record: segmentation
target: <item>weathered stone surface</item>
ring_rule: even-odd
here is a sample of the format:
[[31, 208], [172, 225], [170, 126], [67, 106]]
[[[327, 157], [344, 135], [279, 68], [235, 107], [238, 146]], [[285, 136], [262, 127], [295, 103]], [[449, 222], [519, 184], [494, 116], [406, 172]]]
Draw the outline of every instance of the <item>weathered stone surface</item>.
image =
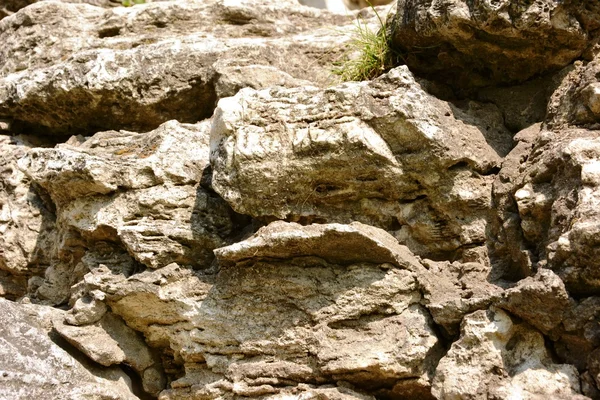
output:
[[459, 332], [459, 327], [464, 316], [477, 310], [486, 309], [495, 301], [499, 299], [503, 291], [501, 287], [488, 282], [490, 268], [481, 264], [472, 262], [468, 263], [433, 262], [429, 260], [422, 260], [426, 269], [419, 272], [417, 279], [422, 288], [424, 300], [422, 303], [427, 307], [435, 322], [443, 328], [447, 336], [456, 336]]
[[600, 297], [589, 297], [579, 301], [566, 312], [560, 327], [552, 335], [555, 342], [555, 348], [558, 355], [566, 362], [573, 364], [581, 371], [592, 368], [589, 364], [591, 359], [589, 357], [594, 350], [600, 347], [600, 327], [598, 321], [600, 321]]
[[[0, 19], [13, 14], [22, 8], [39, 1], [60, 1], [66, 3], [74, 3], [87, 4], [99, 7], [106, 7], [104, 8], [122, 6], [123, 2], [120, 0], [4, 0], [0, 8]], [[170, 1], [168, 0], [145, 0], [146, 4], [155, 1]]]
[[131, 382], [125, 373], [117, 368], [102, 369], [75, 358], [53, 342], [48, 335], [51, 325], [50, 318], [65, 313], [45, 306], [21, 305], [0, 298], [0, 398], [17, 400], [50, 398], [74, 400], [83, 398], [94, 400], [134, 400], [139, 398], [131, 392]]
[[[105, 129], [125, 129], [147, 131], [170, 119], [194, 123], [211, 115], [217, 99], [215, 83], [222, 95], [227, 95], [239, 85], [261, 87], [275, 83], [294, 84], [292, 77], [324, 84], [332, 80], [328, 64], [349, 40], [348, 34], [334, 28], [345, 23], [350, 27], [349, 18], [298, 5], [294, 0], [276, 3], [258, 0], [232, 2], [221, 0], [199, 1], [161, 2], [126, 8], [103, 9], [84, 5], [49, 2], [37, 3], [0, 22], [0, 42], [4, 43], [0, 53], [0, 117], [12, 118], [21, 128], [49, 134], [66, 134], [94, 132]], [[253, 70], [254, 75], [246, 74], [240, 83], [237, 67]], [[280, 79], [274, 79], [272, 68], [280, 69]], [[223, 64], [228, 65], [232, 70], [220, 68]]]
[[123, 363], [132, 367], [139, 375], [142, 380], [144, 389], [150, 394], [157, 395], [165, 388], [166, 382], [160, 362], [137, 332], [127, 326], [121, 318], [109, 312], [104, 314], [99, 321], [89, 325], [81, 326], [73, 326], [64, 323], [69, 321], [62, 314], [53, 319], [53, 326], [61, 336], [95, 362], [105, 366], [117, 365]]
[[572, 305], [563, 283], [557, 275], [550, 270], [540, 269], [536, 275], [519, 281], [516, 286], [505, 291], [502, 295], [502, 299], [495, 303], [497, 306], [502, 308], [521, 318], [542, 332], [547, 334], [564, 320], [565, 314]]
[[494, 108], [468, 103], [466, 111], [436, 99], [424, 92], [405, 67], [400, 67], [371, 82], [352, 82], [324, 90], [315, 88], [255, 90], [244, 89], [233, 98], [221, 100], [215, 114], [211, 136], [211, 159], [214, 189], [239, 212], [261, 218], [276, 218], [297, 221], [336, 222], [347, 223], [354, 220], [395, 231], [398, 239], [416, 253], [431, 256], [459, 252], [460, 247], [482, 243], [491, 196], [492, 174], [512, 140], [501, 124], [501, 117]]
[[433, 392], [437, 399], [487, 399], [491, 398], [506, 399], [510, 398], [531, 399], [551, 398], [570, 399], [586, 399], [579, 394], [579, 382], [577, 370], [572, 366], [553, 363], [550, 355], [544, 346], [544, 338], [540, 333], [523, 323], [516, 323], [504, 311], [492, 309], [486, 311], [481, 310], [467, 316], [461, 326], [461, 337], [441, 360], [436, 370]]
[[221, 265], [234, 265], [249, 259], [259, 258], [288, 259], [303, 256], [310, 256], [322, 258], [328, 262], [340, 265], [364, 262], [379, 263], [388, 263], [412, 271], [422, 270], [422, 267], [416, 257], [404, 246], [398, 244], [394, 237], [380, 229], [357, 222], [348, 225], [336, 224], [315, 224], [304, 227], [298, 224], [276, 221], [262, 228], [250, 238], [226, 247], [215, 250], [215, 254]]
[[159, 268], [173, 262], [200, 268], [208, 268], [214, 258], [212, 249], [228, 244], [233, 236], [238, 235], [235, 224], [245, 222], [243, 217], [238, 218], [228, 205], [208, 188], [203, 188], [200, 183], [208, 165], [208, 146], [210, 121], [194, 124], [182, 124], [171, 120], [153, 131], [142, 134], [125, 131], [111, 131], [99, 133], [90, 138], [73, 138], [67, 143], [51, 149], [34, 148], [19, 160], [19, 166], [33, 182], [45, 189], [56, 206], [58, 236], [54, 263], [46, 271], [44, 279], [30, 292], [52, 304], [61, 304], [69, 299], [72, 285], [80, 281], [88, 270], [100, 264], [111, 265], [121, 269], [128, 275], [144, 267]]
[[556, 131], [571, 126], [589, 127], [593, 129], [598, 129], [600, 122], [600, 82], [598, 77], [600, 73], [600, 55], [597, 55], [594, 59], [589, 62], [576, 62], [574, 66], [562, 80], [560, 85], [554, 92], [548, 105], [547, 114], [548, 112], [547, 123], [548, 128]]
[[505, 274], [515, 280], [530, 275], [534, 265], [551, 269], [564, 281], [569, 293], [584, 295], [596, 294], [600, 289], [600, 273], [598, 247], [600, 225], [598, 221], [600, 179], [598, 175], [600, 160], [600, 150], [597, 130], [569, 129], [556, 133], [542, 129], [533, 140], [530, 136], [507, 157], [495, 186], [495, 201], [498, 206], [501, 224], [494, 233], [500, 239], [493, 244], [495, 251], [507, 261]]
[[[149, 270], [127, 278], [101, 266], [85, 276], [80, 293], [103, 291], [110, 308], [133, 328], [142, 332], [151, 346], [176, 352], [170, 357], [186, 373], [160, 396], [168, 398], [275, 395], [296, 392], [308, 396], [311, 389], [299, 384], [331, 385], [344, 380], [357, 389], [404, 395], [417, 392], [428, 399], [431, 374], [440, 355], [441, 347], [435, 333], [432, 319], [424, 306], [419, 304], [421, 297], [415, 275], [409, 268], [423, 268], [416, 258], [384, 231], [358, 224], [303, 227], [293, 223], [275, 222], [245, 241], [216, 251], [219, 259], [224, 261], [216, 275], [181, 268], [175, 264], [153, 271]], [[358, 249], [374, 257], [369, 263]]]
[[579, 57], [587, 47], [591, 32], [599, 27], [597, 23], [600, 16], [600, 6], [586, 1], [559, 2], [552, 0], [540, 0], [525, 2], [517, 2], [508, 0], [473, 2], [462, 0], [398, 0], [397, 14], [393, 18], [392, 34], [394, 47], [404, 54], [404, 60], [412, 70], [430, 79], [437, 79], [461, 88], [520, 82], [545, 72], [560, 69]]
[[164, 124], [156, 130], [143, 134], [110, 131], [99, 133], [79, 145], [61, 145], [54, 149], [34, 149], [20, 162], [21, 166], [34, 181], [46, 189], [58, 207], [58, 219], [62, 227], [77, 231], [87, 241], [120, 240], [129, 252], [140, 262], [151, 268], [157, 268], [175, 261], [184, 264], [208, 266], [213, 258], [212, 249], [225, 244], [224, 238], [232, 233], [232, 223], [227, 205], [198, 185], [208, 162], [208, 121], [196, 125], [182, 124], [172, 121]]
[[32, 185], [30, 179], [18, 168], [17, 160], [25, 155], [32, 146], [44, 144], [34, 137], [8, 136], [0, 136], [0, 210], [0, 296], [15, 299], [27, 293], [27, 280], [33, 275], [42, 275], [51, 262], [54, 223], [55, 217], [51, 204], [47, 204], [38, 194]]

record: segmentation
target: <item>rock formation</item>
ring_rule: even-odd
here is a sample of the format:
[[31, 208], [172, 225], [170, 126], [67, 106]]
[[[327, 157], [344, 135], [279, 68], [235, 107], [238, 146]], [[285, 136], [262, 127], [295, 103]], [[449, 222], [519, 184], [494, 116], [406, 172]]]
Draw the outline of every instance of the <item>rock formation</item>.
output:
[[[462, 0], [400, 0], [390, 7], [338, 13], [307, 7], [294, 0], [219, 0], [159, 1], [127, 8], [108, 2], [43, 0], [29, 5], [10, 1], [0, 21], [0, 382], [0, 397], [10, 399], [56, 398], [193, 400], [200, 399], [600, 399], [600, 68], [600, 8], [590, 1], [469, 2]], [[340, 83], [332, 72], [340, 62], [361, 56], [346, 49], [355, 41], [357, 15], [367, 29], [387, 15], [386, 33], [399, 64], [370, 81]]]

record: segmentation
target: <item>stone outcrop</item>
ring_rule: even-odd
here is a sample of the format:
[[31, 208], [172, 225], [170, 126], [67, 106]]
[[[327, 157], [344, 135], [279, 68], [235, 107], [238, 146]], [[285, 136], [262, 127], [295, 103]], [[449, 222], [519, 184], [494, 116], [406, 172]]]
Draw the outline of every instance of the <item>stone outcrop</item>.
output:
[[451, 399], [519, 398], [524, 399], [555, 398], [581, 400], [587, 398], [579, 394], [579, 381], [577, 372], [574, 366], [554, 363], [544, 344], [544, 336], [522, 323], [515, 323], [508, 314], [500, 310], [491, 309], [487, 311], [478, 311], [465, 317], [461, 327], [461, 337], [452, 346], [437, 368], [433, 392], [436, 398]]
[[591, 33], [600, 27], [600, 9], [596, 3], [585, 1], [557, 2], [553, 0], [542, 0], [519, 2], [507, 0], [474, 2], [463, 0], [399, 0], [391, 28], [393, 44], [396, 50], [402, 53], [404, 60], [412, 70], [429, 79], [439, 80], [461, 88], [481, 87], [490, 85], [521, 82], [549, 71], [555, 71], [569, 64], [583, 54], [591, 42]]
[[600, 8], [588, 1], [469, 2], [462, 0], [400, 0], [386, 28], [399, 64], [370, 81], [339, 83], [331, 71], [341, 62], [362, 56], [347, 49], [358, 29], [368, 29], [380, 23], [374, 9], [337, 14], [303, 6], [295, 1], [241, 0], [171, 1], [117, 8], [94, 0], [43, 0], [0, 20], [0, 298], [0, 398], [14, 399], [60, 398], [193, 400], [286, 399], [600, 399], [600, 274], [598, 98]]
[[600, 121], [600, 85], [597, 77], [600, 72], [600, 55], [597, 55], [590, 63], [577, 62], [568, 72], [554, 92], [547, 108], [548, 117], [546, 123], [549, 128], [553, 130], [557, 130], [571, 126], [586, 127], [594, 129], [598, 129]]
[[131, 391], [131, 382], [127, 375], [118, 368], [100, 369], [84, 358], [79, 360], [53, 341], [49, 333], [52, 325], [50, 321], [53, 316], [65, 314], [59, 310], [30, 305], [20, 305], [0, 298], [0, 397], [8, 399], [22, 400], [36, 398], [46, 398], [108, 400], [134, 400], [138, 398]]
[[54, 240], [55, 216], [52, 204], [34, 190], [31, 181], [18, 166], [18, 159], [24, 156], [31, 147], [45, 144], [34, 137], [12, 136], [0, 136], [0, 152], [3, 156], [0, 161], [0, 295], [13, 300], [27, 294], [27, 282], [30, 277], [43, 274], [46, 268], [52, 264], [52, 249]]
[[[158, 129], [144, 134], [122, 131], [101, 132], [86, 140], [75, 138], [68, 143], [49, 149], [36, 148], [20, 159], [19, 166], [34, 182], [45, 190], [56, 206], [58, 231], [64, 243], [56, 256], [62, 260], [46, 272], [46, 279], [38, 290], [38, 295], [55, 303], [61, 303], [68, 299], [70, 286], [77, 282], [67, 278], [77, 270], [86, 270], [80, 261], [89, 266], [97, 262], [107, 262], [105, 254], [118, 258], [113, 264], [130, 265], [129, 273], [140, 267], [159, 268], [174, 262], [199, 268], [208, 268], [214, 258], [212, 250], [228, 243], [229, 238], [235, 236], [236, 216], [226, 203], [200, 184], [208, 162], [209, 123], [181, 124], [174, 121], [161, 125]], [[178, 154], [174, 160], [172, 154]]]
[[216, 191], [238, 212], [267, 220], [275, 218], [306, 222], [335, 222], [346, 223], [356, 220], [396, 232], [397, 238], [417, 254], [433, 257], [461, 252], [461, 247], [473, 247], [483, 243], [485, 236], [485, 222], [490, 205], [492, 176], [511, 142], [510, 136], [501, 123], [501, 117], [495, 108], [473, 103], [461, 109], [427, 94], [407, 69], [400, 67], [371, 82], [350, 83], [326, 89], [309, 88], [287, 89], [243, 90], [234, 97], [222, 100], [216, 109], [211, 136], [211, 162], [214, 170], [212, 183]]
[[[347, 33], [336, 32], [335, 23], [350, 22], [348, 18], [301, 6], [293, 0], [271, 3], [248, 0], [242, 3], [212, 0], [208, 1], [159, 2], [129, 9], [119, 8], [107, 10], [86, 5], [55, 2], [37, 3], [0, 22], [0, 42], [4, 43], [0, 55], [0, 118], [10, 118], [24, 130], [54, 135], [95, 132], [108, 129], [149, 130], [172, 118], [184, 122], [195, 122], [211, 115], [219, 95], [230, 95], [236, 84], [237, 67], [244, 69], [273, 67], [282, 71], [272, 74], [270, 70], [260, 71], [255, 77], [243, 71], [245, 84], [256, 87], [274, 84], [294, 84], [295, 79], [309, 79], [317, 84], [326, 84], [331, 80], [327, 65], [340, 56], [342, 47], [350, 40]], [[231, 75], [222, 65], [233, 68]]]

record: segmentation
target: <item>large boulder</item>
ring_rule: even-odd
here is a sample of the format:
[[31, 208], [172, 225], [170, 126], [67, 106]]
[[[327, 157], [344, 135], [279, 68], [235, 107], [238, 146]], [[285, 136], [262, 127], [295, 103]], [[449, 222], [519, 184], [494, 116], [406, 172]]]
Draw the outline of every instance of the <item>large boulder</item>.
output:
[[[350, 27], [350, 18], [303, 6], [292, 0], [275, 3], [263, 0], [228, 1], [224, 0], [159, 2], [127, 8], [104, 9], [87, 5], [47, 1], [34, 4], [0, 22], [0, 116], [13, 119], [17, 128], [53, 135], [95, 132], [108, 129], [150, 130], [170, 119], [194, 123], [211, 115], [219, 96], [229, 96], [241, 86], [263, 87], [278, 84], [294, 86], [299, 79], [309, 79], [317, 84], [326, 84], [332, 80], [329, 64], [338, 57], [349, 38], [348, 29], [343, 34], [343, 26]], [[241, 83], [238, 67], [245, 70]]]
[[0, 298], [0, 397], [4, 399], [19, 400], [50, 398], [70, 400], [84, 399], [97, 400], [138, 400], [137, 396], [133, 394], [129, 377], [117, 367], [103, 368], [94, 365], [81, 356], [70, 354], [54, 342], [49, 334], [52, 326], [51, 319], [65, 312], [44, 306], [22, 305]]
[[600, 27], [600, 6], [594, 2], [542, 0], [521, 2], [508, 0], [490, 1], [442, 0], [399, 0], [396, 14], [392, 21], [391, 32], [394, 49], [402, 54], [402, 58], [412, 70], [429, 79], [439, 80], [462, 89], [497, 84], [521, 82], [538, 75], [564, 67], [579, 57], [590, 43], [591, 32]]
[[212, 182], [215, 189], [237, 212], [265, 220], [280, 219], [302, 222], [333, 222], [348, 223], [355, 220], [396, 232], [395, 236], [417, 254], [432, 257], [461, 258], [463, 249], [481, 245], [485, 239], [485, 229], [491, 201], [491, 184], [502, 157], [510, 148], [512, 137], [502, 124], [501, 114], [492, 106], [470, 102], [462, 109], [427, 94], [406, 67], [400, 67], [371, 82], [352, 82], [325, 89], [312, 88], [252, 90], [244, 89], [234, 97], [221, 100], [215, 114], [211, 135]]
[[[148, 270], [129, 277], [103, 265], [95, 266], [77, 286], [75, 297], [95, 299], [86, 305], [79, 300], [75, 303], [75, 311], [64, 320], [68, 323], [91, 322], [95, 328], [101, 326], [105, 309], [97, 304], [98, 298], [130, 327], [143, 333], [149, 345], [161, 350], [165, 371], [172, 376], [179, 376], [160, 397], [167, 399], [231, 396], [290, 395], [335, 388], [344, 392], [347, 388], [381, 395], [429, 399], [432, 374], [442, 350], [442, 343], [436, 334], [435, 324], [422, 300], [420, 277], [426, 269], [417, 258], [385, 231], [358, 223], [302, 226], [294, 223], [274, 222], [246, 240], [215, 251], [219, 264], [218, 271], [197, 271], [172, 264], [157, 270]], [[94, 346], [92, 341], [81, 336], [80, 346]]]

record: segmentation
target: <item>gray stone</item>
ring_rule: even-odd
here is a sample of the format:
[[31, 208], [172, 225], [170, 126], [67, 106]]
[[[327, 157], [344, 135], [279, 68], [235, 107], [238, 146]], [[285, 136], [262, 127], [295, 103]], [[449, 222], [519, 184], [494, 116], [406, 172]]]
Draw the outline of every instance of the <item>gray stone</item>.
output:
[[[109, 129], [150, 130], [171, 119], [193, 123], [211, 116], [217, 100], [216, 84], [221, 95], [228, 95], [240, 85], [256, 87], [282, 83], [288, 85], [301, 79], [308, 79], [318, 84], [328, 84], [333, 78], [328, 65], [341, 54], [341, 49], [349, 40], [350, 21], [343, 16], [301, 6], [294, 0], [274, 2], [262, 0], [247, 0], [240, 2], [195, 0], [159, 2], [127, 8], [120, 7], [107, 10], [82, 4], [70, 4], [49, 1], [36, 3], [0, 22], [0, 109], [0, 118], [13, 118], [18, 128], [49, 135], [86, 134]], [[253, 70], [253, 75], [245, 74], [241, 80], [236, 67]], [[280, 79], [274, 79], [273, 67], [279, 70]]]
[[515, 280], [530, 275], [534, 266], [552, 269], [564, 282], [569, 293], [581, 295], [597, 294], [600, 287], [598, 260], [598, 214], [599, 190], [598, 168], [600, 157], [597, 130], [567, 129], [559, 133], [543, 130], [516, 148], [508, 157], [495, 184], [495, 199], [499, 216], [496, 226], [492, 231], [494, 236], [501, 239], [494, 243], [494, 253], [503, 258], [506, 263], [503, 270], [505, 275]]
[[465, 317], [461, 327], [461, 337], [453, 345], [437, 366], [433, 387], [433, 394], [439, 399], [462, 399], [515, 398], [530, 399], [553, 398], [581, 400], [587, 398], [579, 394], [579, 379], [577, 371], [572, 365], [554, 364], [544, 344], [544, 338], [540, 333], [525, 324], [514, 322], [510, 316], [501, 310], [491, 309], [478, 311]]
[[238, 212], [267, 220], [274, 218], [303, 222], [331, 222], [348, 223], [355, 220], [393, 231], [398, 240], [417, 254], [431, 257], [460, 256], [459, 247], [481, 244], [485, 239], [485, 229], [491, 198], [492, 174], [513, 140], [501, 123], [501, 116], [496, 109], [471, 103], [466, 111], [428, 95], [405, 67], [400, 67], [371, 82], [353, 82], [325, 89], [312, 88], [255, 90], [244, 89], [234, 97], [221, 100], [215, 114], [211, 136], [211, 164], [213, 168], [213, 188]]
[[130, 328], [117, 316], [111, 313], [105, 313], [100, 320], [92, 324], [81, 326], [73, 326], [64, 323], [64, 316], [59, 316], [53, 320], [53, 326], [60, 335], [94, 361], [105, 366], [110, 366], [124, 363], [132, 367], [142, 379], [144, 386], [149, 393], [156, 396], [166, 386], [166, 380], [160, 362], [136, 331]]
[[18, 400], [50, 398], [73, 400], [84, 398], [94, 400], [134, 400], [139, 398], [131, 392], [131, 382], [125, 373], [117, 368], [99, 368], [88, 363], [79, 361], [52, 341], [49, 335], [51, 317], [65, 313], [45, 306], [21, 305], [0, 298], [0, 398]]
[[530, 2], [516, 2], [508, 0], [475, 2], [463, 0], [398, 0], [397, 14], [393, 17], [392, 32], [393, 47], [403, 54], [403, 59], [412, 70], [429, 79], [439, 80], [459, 88], [466, 88], [520, 82], [549, 71], [555, 71], [567, 65], [580, 56], [588, 46], [589, 32], [595, 29], [600, 15], [600, 7], [585, 1], [559, 2], [552, 0], [541, 0]]
[[34, 137], [14, 136], [0, 136], [0, 199], [0, 296], [15, 299], [27, 294], [27, 281], [33, 275], [43, 275], [46, 269], [51, 263], [53, 240], [54, 242], [55, 217], [51, 204], [47, 203], [32, 184], [31, 180], [18, 167], [18, 159], [22, 157], [29, 151], [31, 147], [43, 145], [41, 141]]

